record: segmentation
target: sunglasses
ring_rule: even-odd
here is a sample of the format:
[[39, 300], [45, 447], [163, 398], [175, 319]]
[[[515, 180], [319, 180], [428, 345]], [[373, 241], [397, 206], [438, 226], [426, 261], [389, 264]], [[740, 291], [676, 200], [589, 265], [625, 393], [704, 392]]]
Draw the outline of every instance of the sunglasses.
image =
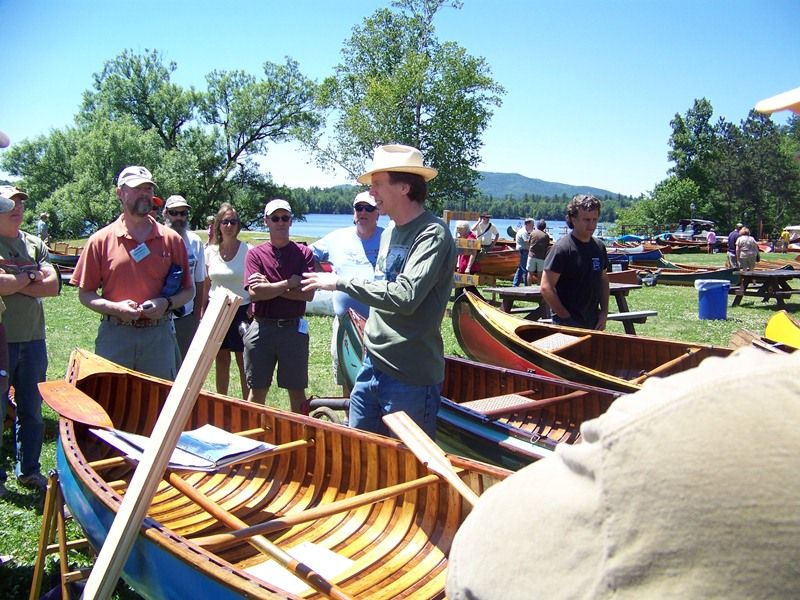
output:
[[371, 213], [375, 211], [376, 207], [371, 205], [365, 204], [359, 204], [355, 206], [355, 211], [358, 212], [367, 211], [365, 212]]
[[170, 216], [188, 216], [188, 210], [171, 210], [171, 209], [167, 211]]
[[222, 219], [220, 222], [221, 225], [238, 225], [240, 221], [237, 219]]
[[281, 216], [271, 216], [270, 219], [273, 223], [277, 223], [281, 221], [285, 223], [291, 221], [292, 217], [290, 216], [285, 215]]

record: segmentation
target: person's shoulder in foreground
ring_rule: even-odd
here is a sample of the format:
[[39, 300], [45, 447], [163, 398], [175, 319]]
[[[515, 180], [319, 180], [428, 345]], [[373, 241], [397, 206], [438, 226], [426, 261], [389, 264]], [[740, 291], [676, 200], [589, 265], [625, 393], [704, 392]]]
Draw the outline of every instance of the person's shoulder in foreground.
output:
[[456, 536], [450, 556], [446, 596], [452, 599], [507, 598], [787, 598], [800, 596], [798, 561], [800, 554], [800, 479], [797, 475], [800, 416], [800, 355], [769, 355], [747, 347], [724, 359], [710, 357], [699, 367], [664, 379], [650, 378], [639, 393], [619, 398], [606, 414], [581, 426], [583, 443], [558, 447], [555, 455], [523, 469], [485, 493]]

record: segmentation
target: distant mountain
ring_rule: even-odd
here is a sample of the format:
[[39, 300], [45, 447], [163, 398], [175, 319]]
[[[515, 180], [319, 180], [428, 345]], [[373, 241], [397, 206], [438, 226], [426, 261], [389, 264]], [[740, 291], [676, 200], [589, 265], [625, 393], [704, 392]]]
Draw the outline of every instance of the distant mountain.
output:
[[599, 197], [606, 196], [614, 196], [618, 194], [608, 190], [587, 186], [579, 186], [554, 182], [550, 182], [539, 179], [531, 178], [515, 173], [497, 173], [480, 171], [481, 178], [478, 183], [477, 187], [483, 194], [491, 196], [495, 199], [502, 199], [511, 194], [516, 199], [524, 198], [524, 194], [546, 196], [559, 196], [563, 194], [569, 197], [581, 193], [595, 195]]

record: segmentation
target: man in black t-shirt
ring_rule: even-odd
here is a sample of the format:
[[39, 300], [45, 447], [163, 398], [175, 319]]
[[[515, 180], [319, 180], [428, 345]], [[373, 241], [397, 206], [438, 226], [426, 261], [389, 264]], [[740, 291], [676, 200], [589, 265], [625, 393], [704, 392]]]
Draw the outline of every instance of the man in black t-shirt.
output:
[[545, 260], [541, 286], [542, 295], [552, 310], [554, 323], [559, 324], [601, 330], [605, 329], [608, 312], [609, 291], [608, 260], [605, 246], [593, 237], [600, 214], [600, 201], [592, 195], [577, 195], [568, 203], [566, 218], [570, 233], [557, 241]]

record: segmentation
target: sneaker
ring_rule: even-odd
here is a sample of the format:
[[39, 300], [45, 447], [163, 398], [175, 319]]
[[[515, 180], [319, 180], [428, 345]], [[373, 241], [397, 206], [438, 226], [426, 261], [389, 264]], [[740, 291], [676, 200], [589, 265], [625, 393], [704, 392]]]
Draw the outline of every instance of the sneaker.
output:
[[26, 488], [44, 491], [47, 486], [47, 480], [44, 476], [37, 472], [26, 475], [18, 476], [17, 479], [20, 484]]
[[2, 498], [6, 496], [8, 492], [8, 491], [5, 486], [5, 482], [1, 481], [0, 482], [0, 498]]

